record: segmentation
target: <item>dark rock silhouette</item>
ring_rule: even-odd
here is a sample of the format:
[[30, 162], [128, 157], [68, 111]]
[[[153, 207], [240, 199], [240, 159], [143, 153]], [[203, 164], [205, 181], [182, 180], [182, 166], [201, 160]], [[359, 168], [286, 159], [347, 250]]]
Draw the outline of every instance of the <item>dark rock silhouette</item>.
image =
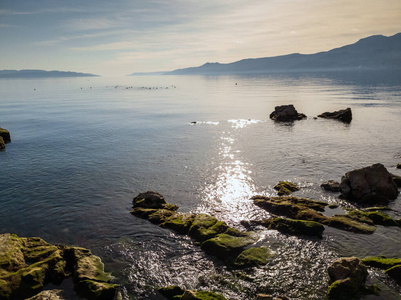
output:
[[387, 203], [388, 201], [396, 199], [399, 193], [397, 186], [394, 182], [392, 176], [382, 164], [375, 164], [371, 166], [347, 172], [342, 178], [340, 186], [341, 197], [357, 202], [368, 205], [375, 204], [380, 204]]
[[333, 180], [329, 180], [329, 181], [324, 182], [319, 186], [325, 190], [333, 192], [340, 192], [340, 183]]
[[10, 143], [11, 141], [10, 135], [9, 131], [5, 129], [0, 127], [0, 137], [2, 137], [4, 141], [4, 143]]
[[333, 112], [326, 112], [322, 114], [321, 114], [317, 116], [321, 118], [332, 119], [336, 119], [343, 122], [348, 123], [350, 123], [352, 119], [352, 113], [351, 108], [346, 108], [346, 109]]
[[303, 113], [298, 113], [294, 106], [292, 104], [288, 105], [276, 106], [274, 111], [270, 114], [270, 118], [275, 121], [280, 122], [290, 122], [296, 120], [300, 120], [306, 118], [306, 115], [302, 114]]

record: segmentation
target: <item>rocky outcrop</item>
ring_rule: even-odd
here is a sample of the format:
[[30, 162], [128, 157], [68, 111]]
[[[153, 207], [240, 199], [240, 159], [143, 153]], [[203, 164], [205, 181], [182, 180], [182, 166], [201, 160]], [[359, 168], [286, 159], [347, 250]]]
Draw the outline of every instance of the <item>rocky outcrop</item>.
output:
[[0, 137], [2, 137], [4, 141], [4, 143], [10, 143], [11, 141], [10, 135], [9, 131], [5, 129], [0, 127]]
[[67, 297], [66, 299], [62, 290], [45, 290], [26, 300], [67, 300]]
[[0, 136], [0, 150], [6, 149], [5, 148], [5, 143], [3, 137]]
[[162, 295], [168, 300], [225, 300], [227, 299], [223, 296], [219, 294], [213, 292], [207, 291], [199, 291], [185, 290], [181, 288], [178, 286], [171, 286], [167, 287], [163, 287], [158, 289], [158, 292]]
[[363, 291], [367, 275], [367, 269], [360, 259], [353, 257], [347, 258], [341, 258], [332, 263], [328, 268], [328, 272], [330, 280], [330, 285], [328, 291], [328, 299], [352, 299], [357, 296]]
[[[295, 220], [313, 221], [325, 225], [339, 229], [352, 232], [366, 234], [372, 234], [375, 230], [375, 226], [361, 222], [353, 217], [352, 215], [335, 215], [332, 217], [328, 217], [322, 214], [322, 213], [329, 204], [323, 202], [315, 201], [305, 198], [301, 198], [290, 196], [275, 197], [255, 196], [251, 198], [254, 200], [254, 204], [264, 209], [273, 214], [286, 217]], [[281, 226], [281, 230], [287, 230], [286, 233], [299, 235], [306, 234], [310, 231], [306, 230], [302, 233], [290, 230], [286, 228], [290, 223], [297, 224], [289, 221], [287, 221], [284, 227], [284, 221], [280, 220], [279, 225], [271, 225], [276, 226], [278, 231]], [[317, 233], [319, 232], [318, 227], [312, 225], [311, 228], [315, 228]], [[266, 220], [268, 221], [261, 221], [268, 225], [273, 222]], [[298, 228], [310, 228], [306, 225]]]
[[[230, 227], [224, 222], [220, 221], [214, 217], [206, 214], [179, 213], [175, 211], [178, 207], [170, 204], [165, 201], [163, 196], [157, 193], [149, 191], [141, 194], [134, 198], [131, 213], [136, 216], [147, 220], [162, 227], [171, 229], [178, 233], [188, 235], [207, 253], [231, 265], [238, 267], [251, 267], [267, 260], [261, 259], [261, 255], [267, 258], [269, 255], [263, 248], [259, 252], [257, 247], [252, 246], [258, 239], [253, 232], [242, 232]], [[249, 248], [254, 250], [249, 252]]]
[[399, 284], [401, 284], [401, 259], [399, 258], [387, 258], [384, 256], [381, 256], [377, 257], [367, 257], [363, 259], [362, 260], [364, 264], [370, 267], [378, 268], [384, 270], [387, 275], [394, 280]]
[[331, 119], [335, 119], [346, 123], [350, 123], [352, 120], [352, 113], [351, 108], [347, 108], [345, 109], [333, 112], [326, 112], [322, 114], [318, 115], [318, 117], [322, 118]]
[[343, 198], [351, 200], [364, 205], [384, 204], [392, 200], [396, 199], [399, 193], [397, 186], [394, 182], [392, 176], [382, 164], [374, 164], [372, 166], [354, 170], [345, 174], [342, 178], [340, 186], [340, 191]]
[[89, 299], [113, 299], [117, 292], [117, 285], [109, 283], [112, 278], [110, 274], [104, 272], [102, 264], [99, 257], [93, 255], [89, 250], [81, 248], [64, 246], [58, 246], [52, 245], [39, 238], [21, 238], [13, 234], [0, 234], [0, 299], [23, 299], [31, 297], [39, 293], [48, 283], [59, 284], [66, 278], [73, 276], [74, 287], [78, 294]]
[[274, 111], [270, 114], [270, 119], [271, 119], [278, 122], [289, 122], [306, 118], [306, 115], [302, 114], [303, 113], [298, 113], [294, 106], [292, 104], [288, 105], [276, 106]]
[[288, 219], [277, 217], [266, 219], [261, 221], [260, 224], [268, 229], [277, 230], [283, 233], [293, 235], [301, 235], [314, 236], [322, 238], [322, 234], [324, 230], [324, 226], [320, 223], [313, 221], [298, 220]]
[[320, 185], [324, 190], [332, 192], [340, 192], [340, 183], [333, 180], [329, 180], [329, 181], [324, 182]]
[[274, 185], [274, 189], [278, 191], [279, 192], [277, 192], [279, 196], [288, 195], [292, 194], [294, 192], [299, 190], [299, 187], [296, 185], [290, 182], [286, 181], [280, 181], [275, 187]]

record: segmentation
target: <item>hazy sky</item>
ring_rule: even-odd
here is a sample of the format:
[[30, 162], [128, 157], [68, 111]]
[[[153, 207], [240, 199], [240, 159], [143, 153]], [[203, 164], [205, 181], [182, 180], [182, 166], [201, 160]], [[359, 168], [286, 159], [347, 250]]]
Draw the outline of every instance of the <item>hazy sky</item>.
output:
[[104, 76], [113, 75], [124, 75], [136, 72], [165, 71], [200, 65], [206, 62], [232, 62], [241, 59], [282, 55], [297, 52], [307, 54], [327, 50], [355, 42], [361, 38], [376, 34], [393, 35], [401, 31], [401, 0], [247, 0], [115, 0], [0, 0], [0, 69], [35, 69], [89, 72]]

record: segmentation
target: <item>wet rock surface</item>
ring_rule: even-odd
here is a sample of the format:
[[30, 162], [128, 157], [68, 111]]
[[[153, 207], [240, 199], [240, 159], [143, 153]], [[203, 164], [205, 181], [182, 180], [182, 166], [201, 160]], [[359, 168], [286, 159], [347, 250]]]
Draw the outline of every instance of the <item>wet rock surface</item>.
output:
[[332, 192], [340, 192], [340, 183], [336, 181], [332, 180], [330, 180], [325, 182], [324, 182], [320, 185], [324, 190]]
[[318, 117], [322, 118], [331, 119], [335, 119], [341, 121], [345, 123], [350, 123], [352, 120], [352, 113], [351, 108], [347, 108], [345, 109], [333, 112], [326, 112], [322, 114], [318, 115]]
[[301, 120], [307, 117], [303, 114], [302, 113], [298, 113], [294, 106], [291, 104], [289, 105], [276, 106], [274, 111], [270, 114], [270, 119], [271, 119], [278, 122], [289, 122], [297, 120]]
[[[260, 264], [263, 255], [267, 258], [270, 254], [262, 250], [258, 252], [258, 255], [249, 255], [249, 251], [243, 254], [247, 257], [247, 264], [244, 259], [241, 264], [235, 264], [236, 259], [245, 251], [249, 249], [257, 248], [252, 245], [259, 239], [253, 232], [242, 232], [230, 227], [224, 222], [220, 221], [214, 217], [206, 214], [199, 214], [181, 213], [174, 211], [179, 207], [167, 203], [161, 195], [157, 193], [149, 191], [141, 194], [134, 198], [131, 213], [136, 216], [147, 220], [162, 227], [171, 229], [178, 233], [188, 235], [207, 253], [231, 265], [238, 267], [251, 267]], [[159, 209], [147, 207], [155, 207], [154, 202], [154, 195], [157, 195], [157, 206]]]
[[290, 182], [286, 181], [280, 181], [275, 187], [274, 185], [274, 189], [278, 191], [278, 195], [280, 196], [285, 195], [289, 195], [296, 191], [298, 191], [300, 188], [296, 185]]
[[78, 294], [88, 299], [113, 299], [117, 292], [118, 285], [109, 283], [112, 278], [110, 274], [104, 272], [103, 266], [99, 257], [95, 256], [88, 250], [83, 248], [64, 246], [58, 246], [52, 245], [39, 238], [21, 238], [13, 234], [0, 234], [0, 299], [23, 299], [31, 297], [43, 290], [44, 286], [50, 283], [57, 285], [61, 283], [64, 279], [72, 276], [74, 281], [74, 287]]
[[0, 127], [0, 137], [2, 137], [5, 144], [11, 142], [11, 139], [9, 131], [5, 129]]

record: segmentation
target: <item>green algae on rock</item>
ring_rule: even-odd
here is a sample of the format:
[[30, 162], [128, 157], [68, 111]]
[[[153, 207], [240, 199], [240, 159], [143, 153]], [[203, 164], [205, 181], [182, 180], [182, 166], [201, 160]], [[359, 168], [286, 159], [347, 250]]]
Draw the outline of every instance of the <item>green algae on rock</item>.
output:
[[355, 210], [349, 210], [347, 216], [358, 221], [372, 225], [394, 226], [399, 226], [399, 225], [396, 220], [394, 220], [388, 215], [381, 212], [373, 211], [369, 211], [367, 212]]
[[[39, 238], [22, 238], [12, 234], [0, 234], [0, 299], [22, 299], [31, 297], [40, 292], [46, 284], [51, 283], [58, 285], [64, 279], [73, 275], [76, 291], [81, 295], [89, 299], [112, 299], [117, 292], [118, 285], [109, 283], [111, 277], [103, 271], [103, 265], [98, 257], [94, 256], [89, 250], [81, 248], [52, 245]], [[71, 252], [77, 252], [81, 255], [76, 255], [72, 258]], [[97, 284], [96, 288], [92, 287]]]
[[225, 300], [227, 299], [223, 296], [219, 294], [213, 292], [207, 291], [199, 291], [185, 290], [181, 288], [178, 286], [172, 286], [168, 287], [163, 287], [158, 289], [158, 292], [164, 296], [167, 300]]
[[254, 247], [243, 251], [236, 259], [234, 263], [234, 266], [241, 268], [253, 267], [255, 266], [262, 265], [266, 265], [268, 261], [268, 260], [272, 255], [271, 251], [268, 248], [264, 247]]
[[293, 193], [294, 192], [299, 190], [299, 187], [296, 185], [290, 182], [286, 181], [280, 181], [275, 187], [274, 185], [274, 189], [278, 191], [278, 195], [280, 196], [285, 195], [289, 195]]
[[334, 215], [333, 217], [329, 218], [329, 222], [327, 224], [328, 226], [347, 231], [356, 233], [365, 234], [371, 234], [375, 231], [375, 227], [369, 225], [355, 220], [347, 215]]
[[[179, 213], [175, 211], [178, 207], [170, 204], [165, 201], [163, 196], [157, 193], [149, 191], [141, 194], [134, 198], [133, 205], [132, 214], [138, 217], [146, 219], [159, 226], [171, 229], [181, 234], [187, 234], [193, 239], [195, 243], [200, 245], [205, 252], [222, 260], [231, 265], [241, 253], [249, 248], [255, 243], [257, 239], [252, 233], [240, 231], [230, 227], [225, 223], [212, 216], [206, 214], [202, 214]], [[260, 257], [252, 256], [257, 261], [248, 263], [256, 266], [260, 264]], [[253, 259], [248, 254], [248, 260]]]
[[401, 284], [401, 265], [397, 265], [395, 266], [390, 268], [385, 271], [385, 275], [386, 274], [391, 278], [397, 282], [399, 284]]
[[381, 256], [373, 257], [375, 256], [371, 256], [363, 259], [362, 260], [363, 263], [368, 266], [378, 268], [385, 270], [386, 270], [393, 267], [397, 265], [401, 265], [401, 259], [397, 258], [386, 258], [385, 256]]
[[331, 284], [328, 289], [328, 299], [351, 299], [355, 298], [364, 291], [365, 282], [368, 273], [366, 267], [361, 260], [355, 257], [349, 257], [347, 258], [341, 258], [333, 262], [328, 268], [328, 272]]
[[269, 229], [277, 230], [283, 233], [294, 235], [301, 235], [314, 236], [322, 238], [322, 234], [324, 230], [324, 226], [320, 223], [312, 221], [298, 220], [288, 219], [277, 217], [273, 217], [275, 218], [266, 219], [260, 222], [261, 225]]

